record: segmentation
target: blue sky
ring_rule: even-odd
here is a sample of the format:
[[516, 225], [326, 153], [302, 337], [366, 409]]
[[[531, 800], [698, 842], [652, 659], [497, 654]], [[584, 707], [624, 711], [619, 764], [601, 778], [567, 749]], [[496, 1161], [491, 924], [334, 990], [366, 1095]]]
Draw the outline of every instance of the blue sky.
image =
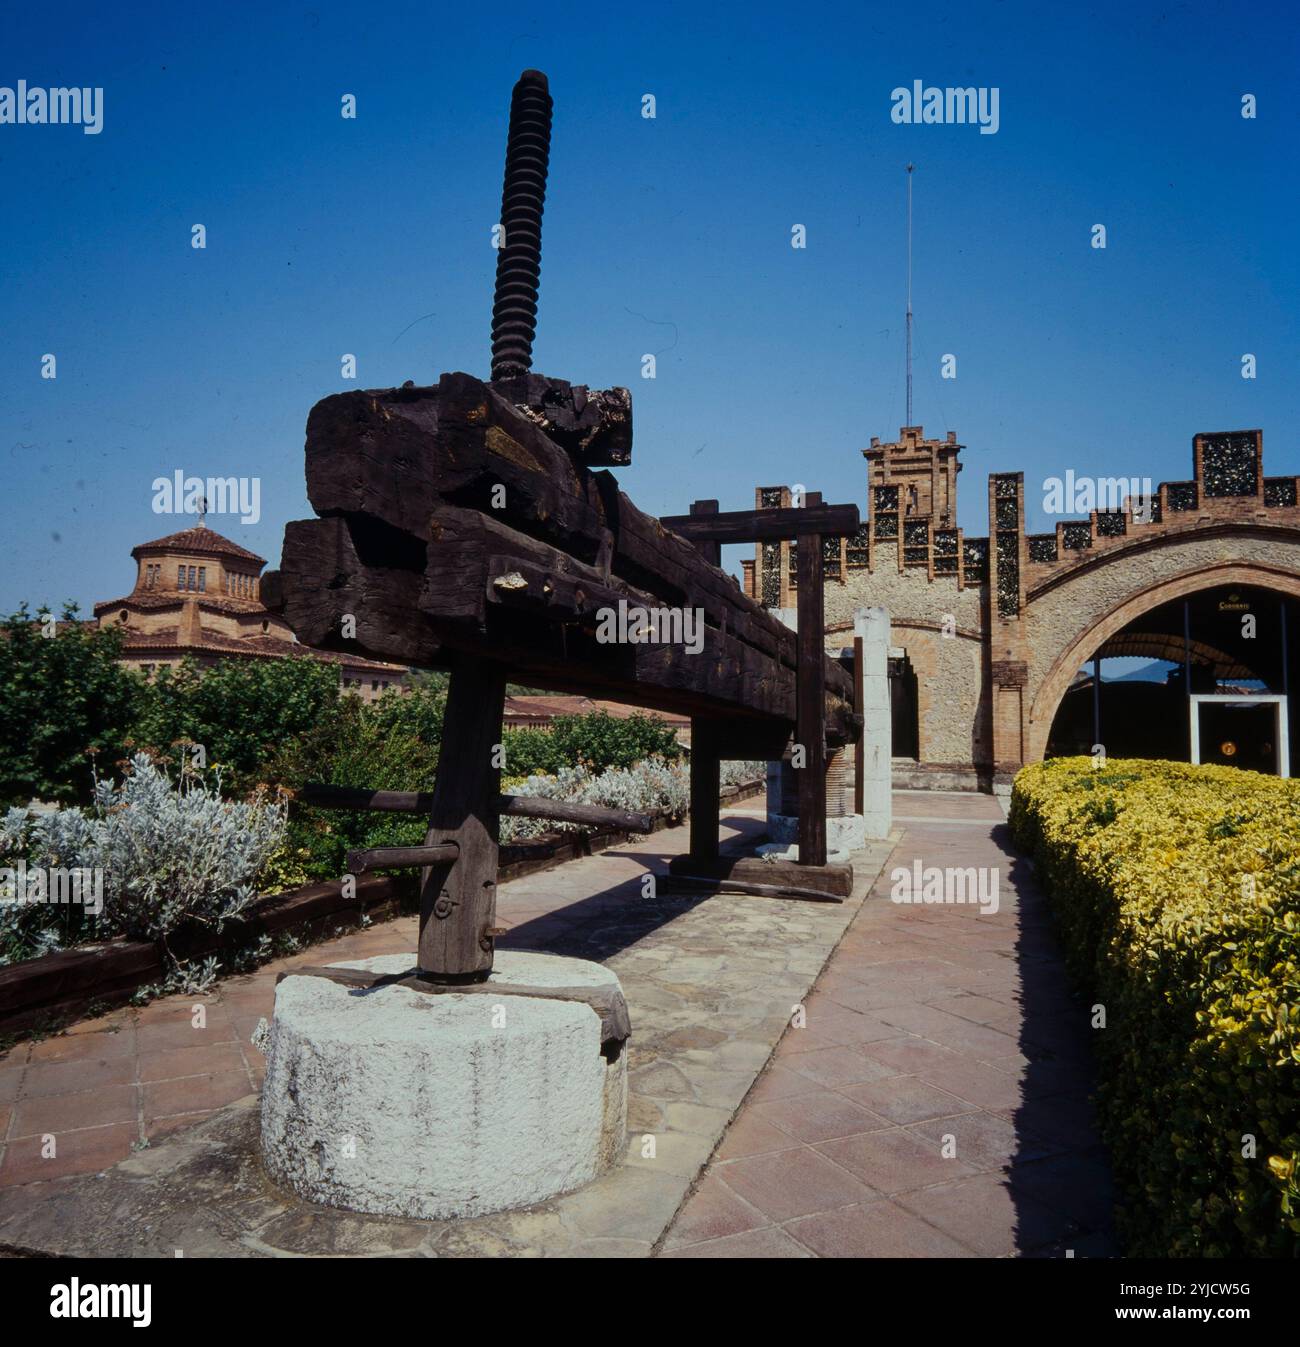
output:
[[[1033, 528], [1047, 522], [1033, 500], [1044, 476], [1075, 472], [1185, 478], [1194, 431], [1263, 426], [1268, 470], [1297, 472], [1297, 25], [1291, 4], [839, 6], [773, 4], [535, 5], [49, 5], [9, 12], [0, 84], [103, 86], [105, 129], [1, 125], [0, 460], [7, 524], [0, 547], [0, 604], [109, 600], [131, 586], [130, 546], [190, 522], [151, 512], [152, 479], [176, 472], [261, 477], [262, 521], [209, 521], [276, 563], [285, 521], [307, 516], [301, 439], [309, 407], [325, 394], [466, 370], [486, 377], [497, 214], [509, 88], [524, 67], [546, 70], [556, 102], [535, 369], [576, 382], [632, 387], [636, 423], [634, 463], [619, 479], [644, 510], [681, 513], [698, 496], [748, 508], [755, 485], [794, 481], [865, 508], [864, 445], [904, 422], [905, 168], [915, 161], [916, 421], [966, 444], [959, 521], [971, 535], [987, 533], [986, 473], [1024, 468]], [[914, 81], [1000, 89], [1000, 129], [892, 123], [890, 91]], [[938, 378], [942, 354], [957, 355], [957, 379]], [[341, 379], [342, 354], [357, 355], [358, 381]], [[357, 95], [357, 119], [339, 116], [342, 94]], [[1258, 357], [1258, 379], [1239, 376], [1245, 352]], [[44, 353], [57, 355], [57, 380], [40, 378]], [[1241, 118], [1242, 94], [1257, 95], [1258, 118]], [[192, 224], [207, 227], [207, 249], [190, 248]], [[1106, 251], [1089, 246], [1094, 223], [1106, 224]], [[644, 353], [657, 354], [657, 378], [640, 378]], [[792, 225], [806, 225], [807, 248], [790, 248]], [[655, 94], [657, 118], [641, 117], [642, 94]]]

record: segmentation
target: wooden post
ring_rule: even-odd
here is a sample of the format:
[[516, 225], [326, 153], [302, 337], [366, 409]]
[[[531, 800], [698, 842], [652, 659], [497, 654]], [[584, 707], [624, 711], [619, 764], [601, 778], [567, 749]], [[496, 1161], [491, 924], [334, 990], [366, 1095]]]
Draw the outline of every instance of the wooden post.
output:
[[712, 720], [697, 717], [692, 719], [690, 770], [690, 858], [695, 863], [709, 863], [717, 860], [719, 852], [720, 805], [720, 761], [716, 726]]
[[[804, 865], [826, 865], [827, 859], [824, 671], [825, 667], [822, 534], [800, 534], [797, 546], [797, 632], [798, 654], [796, 743], [804, 749], [804, 765], [799, 771], [799, 862]], [[806, 493], [807, 505], [821, 505], [820, 493]]]
[[[864, 751], [865, 721], [858, 728], [854, 746], [855, 760], [854, 811], [858, 815], [863, 815], [865, 807], [865, 755]], [[854, 637], [854, 711], [860, 717], [864, 716], [864, 645], [862, 637]]]
[[[714, 566], [721, 567], [721, 542], [709, 540], [695, 541], [696, 548], [707, 562]], [[690, 505], [690, 516], [718, 515], [719, 510], [719, 501], [714, 500], [697, 500]]]
[[459, 657], [451, 672], [439, 762], [426, 845], [454, 842], [458, 848], [456, 861], [422, 869], [418, 961], [421, 975], [436, 982], [473, 982], [485, 980], [492, 969], [499, 834], [500, 748], [506, 671], [479, 658]]

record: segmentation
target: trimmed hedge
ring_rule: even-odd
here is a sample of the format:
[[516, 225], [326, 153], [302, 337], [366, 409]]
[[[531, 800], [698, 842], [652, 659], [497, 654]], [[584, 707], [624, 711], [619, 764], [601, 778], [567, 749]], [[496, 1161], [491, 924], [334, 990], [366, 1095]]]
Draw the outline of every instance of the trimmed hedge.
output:
[[1121, 1196], [1120, 1227], [1128, 1253], [1135, 1256], [1300, 1256], [1300, 784], [1231, 768], [1150, 761], [1069, 758], [1033, 765], [1017, 774], [1009, 819], [1016, 844], [1033, 854], [1061, 925], [1071, 971], [1105, 1010], [1105, 1027], [1095, 1035], [1101, 1077], [1097, 1108]]

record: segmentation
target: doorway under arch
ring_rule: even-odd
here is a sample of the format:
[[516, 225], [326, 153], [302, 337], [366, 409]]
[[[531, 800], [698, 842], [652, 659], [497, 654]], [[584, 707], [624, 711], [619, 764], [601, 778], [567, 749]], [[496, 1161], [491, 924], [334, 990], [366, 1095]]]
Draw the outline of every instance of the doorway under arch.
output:
[[1293, 598], [1263, 585], [1216, 584], [1150, 608], [1102, 640], [1074, 676], [1057, 705], [1047, 737], [1045, 757], [1089, 753], [1100, 743], [1108, 756], [1218, 762], [1263, 772], [1286, 772], [1288, 763], [1297, 761], [1296, 717], [1288, 714], [1300, 617]]

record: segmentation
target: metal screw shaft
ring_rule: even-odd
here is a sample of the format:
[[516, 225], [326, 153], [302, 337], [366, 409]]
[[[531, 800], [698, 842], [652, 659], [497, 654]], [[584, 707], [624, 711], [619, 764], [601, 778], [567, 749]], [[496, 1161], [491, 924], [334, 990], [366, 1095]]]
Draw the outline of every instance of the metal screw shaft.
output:
[[548, 168], [552, 105], [546, 76], [537, 70], [526, 70], [513, 88], [500, 219], [505, 238], [498, 254], [492, 329], [492, 380], [530, 372], [537, 314], [542, 218]]

